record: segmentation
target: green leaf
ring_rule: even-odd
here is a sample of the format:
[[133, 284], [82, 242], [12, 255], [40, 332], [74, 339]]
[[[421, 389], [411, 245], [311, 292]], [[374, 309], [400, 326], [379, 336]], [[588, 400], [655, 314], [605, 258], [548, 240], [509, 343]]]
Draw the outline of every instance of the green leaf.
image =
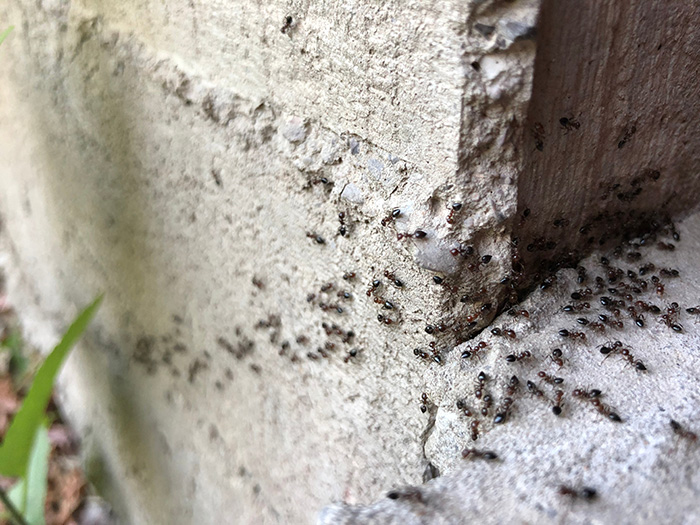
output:
[[14, 26], [11, 26], [1, 33], [0, 34], [0, 44], [1, 44], [14, 28]]
[[50, 444], [48, 433], [48, 425], [45, 420], [44, 423], [37, 429], [27, 471], [26, 482], [27, 487], [26, 496], [26, 505], [24, 511], [24, 516], [29, 525], [45, 525], [45, 521], [44, 517], [47, 488], [47, 479], [49, 462]]
[[6, 434], [4, 442], [0, 447], [0, 474], [9, 477], [21, 477], [25, 475], [35, 434], [44, 419], [44, 414], [51, 395], [54, 380], [68, 352], [77, 341], [92, 319], [102, 300], [101, 294], [92, 304], [82, 311], [66, 332], [63, 338], [45, 360], [37, 372], [31, 387], [21, 407], [15, 416]]

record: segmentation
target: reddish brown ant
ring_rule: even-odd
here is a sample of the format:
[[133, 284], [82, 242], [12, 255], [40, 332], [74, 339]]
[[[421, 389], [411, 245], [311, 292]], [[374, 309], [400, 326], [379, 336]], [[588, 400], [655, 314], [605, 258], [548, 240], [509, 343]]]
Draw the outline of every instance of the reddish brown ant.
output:
[[473, 356], [478, 356], [480, 351], [489, 346], [485, 341], [481, 341], [475, 347], [469, 346], [467, 347], [468, 349], [462, 352], [461, 357], [465, 359], [469, 359]]
[[554, 405], [552, 408], [552, 412], [557, 416], [561, 415], [562, 411], [562, 400], [564, 393], [562, 390], [558, 390], [555, 392], [554, 401]]
[[680, 308], [678, 303], [674, 302], [667, 306], [666, 311], [661, 317], [660, 322], [662, 322], [676, 332], [683, 332], [683, 327], [678, 323], [678, 319], [680, 312]]
[[487, 380], [486, 374], [482, 370], [477, 377], [475, 390], [474, 394], [477, 399], [482, 399], [483, 389]]
[[552, 351], [550, 357], [554, 364], [558, 365], [561, 368], [564, 364], [562, 350], [557, 348]]
[[400, 208], [394, 208], [389, 215], [384, 218], [380, 221], [382, 226], [386, 226], [394, 222], [395, 219], [401, 216], [401, 212]]
[[467, 417], [472, 417], [473, 415], [472, 411], [470, 410], [464, 401], [465, 400], [457, 400], [456, 405], [457, 409], [462, 411], [463, 414]]
[[506, 421], [510, 408], [513, 403], [513, 397], [517, 391], [519, 386], [519, 379], [514, 374], [509, 381], [506, 390], [506, 397], [502, 401], [501, 405], [500, 405], [494, 418], [494, 424], [502, 424]]
[[567, 312], [568, 313], [573, 313], [581, 311], [586, 309], [590, 309], [590, 303], [586, 302], [581, 302], [579, 303], [578, 303], [567, 305], [563, 307], [563, 311]]
[[541, 372], [538, 372], [538, 377], [539, 377], [547, 383], [553, 385], [557, 385], [563, 383], [564, 379], [559, 377], [555, 377], [550, 375], [543, 371], [539, 371]]
[[421, 395], [421, 402], [420, 409], [422, 413], [426, 412], [430, 403], [430, 401], [426, 393], [424, 391]]
[[449, 206], [450, 212], [446, 220], [447, 224], [453, 224], [454, 220], [454, 214], [459, 211], [462, 207], [461, 203], [457, 202], [453, 203]]
[[480, 412], [481, 412], [482, 416], [488, 416], [489, 410], [492, 404], [493, 400], [491, 394], [487, 394], [483, 396], [483, 405]]
[[478, 432], [479, 424], [479, 420], [474, 419], [476, 420], [472, 420], [471, 425], [470, 423], [471, 437], [472, 441], [476, 441], [478, 439], [479, 435], [479, 430]]
[[506, 361], [511, 363], [532, 357], [531, 353], [529, 351], [525, 351], [518, 354], [511, 354], [506, 356], [505, 359]]

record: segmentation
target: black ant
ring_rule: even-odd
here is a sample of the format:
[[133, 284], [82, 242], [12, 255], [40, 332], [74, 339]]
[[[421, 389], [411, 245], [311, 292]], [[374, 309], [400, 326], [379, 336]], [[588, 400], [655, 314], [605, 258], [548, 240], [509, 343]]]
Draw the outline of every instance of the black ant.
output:
[[580, 129], [580, 123], [573, 118], [562, 117], [559, 120], [560, 125], [568, 132], [574, 129]]
[[566, 329], [560, 329], [558, 333], [560, 336], [564, 338], [579, 339], [582, 341], [586, 341], [586, 337], [585, 333], [582, 332], [570, 331]]
[[489, 451], [480, 451], [476, 449], [472, 448], [465, 448], [461, 454], [463, 459], [474, 459], [476, 458], [488, 460], [490, 461], [498, 459], [498, 455], [493, 452]]
[[321, 236], [313, 232], [307, 232], [306, 235], [308, 238], [312, 238], [318, 244], [325, 244], [325, 239]]
[[580, 499], [586, 501], [592, 501], [597, 497], [597, 493], [596, 489], [588, 487], [584, 487], [579, 490], [566, 485], [562, 485], [558, 488], [557, 492], [559, 495], [569, 497], [573, 499]]
[[679, 423], [671, 418], [670, 423], [671, 427], [674, 433], [684, 439], [686, 439], [692, 442], [696, 442], [698, 438], [697, 434], [686, 429]]
[[430, 401], [426, 393], [424, 391], [421, 395], [421, 399], [422, 403], [420, 407], [421, 412], [424, 413], [426, 412], [430, 403]]

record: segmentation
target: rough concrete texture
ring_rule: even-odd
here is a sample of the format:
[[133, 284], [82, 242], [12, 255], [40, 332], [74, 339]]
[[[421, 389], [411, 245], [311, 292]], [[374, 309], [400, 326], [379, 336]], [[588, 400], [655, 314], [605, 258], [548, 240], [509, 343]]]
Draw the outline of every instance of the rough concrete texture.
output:
[[[378, 503], [367, 507], [330, 506], [321, 514], [321, 524], [358, 523], [586, 523], [659, 524], [700, 522], [700, 440], [700, 365], [698, 324], [700, 285], [696, 262], [700, 247], [700, 215], [696, 214], [678, 226], [681, 242], [675, 251], [626, 246], [619, 258], [608, 252], [609, 266], [602, 266], [599, 254], [581, 262], [586, 277], [583, 283], [577, 282], [580, 273], [573, 269], [561, 270], [553, 287], [537, 291], [521, 304], [530, 317], [502, 314], [493, 323], [494, 328], [515, 330], [517, 339], [484, 331], [477, 338], [447, 354], [444, 366], [431, 365], [426, 372], [429, 411], [424, 417], [435, 422], [426, 446], [427, 458], [446, 475], [419, 487], [399, 487]], [[575, 389], [601, 390], [598, 400], [622, 420], [612, 421], [586, 398], [572, 395]], [[640, 327], [622, 305], [619, 319], [613, 313], [615, 306], [602, 306], [608, 299], [626, 301], [626, 307], [635, 306]], [[499, 459], [461, 458], [464, 448], [495, 452]], [[678, 332], [665, 323], [663, 317], [675, 301], [679, 306], [678, 317], [668, 321], [680, 327]], [[622, 323], [622, 328], [605, 325], [605, 332], [593, 325], [601, 314]], [[508, 395], [513, 399], [504, 424], [493, 424]], [[477, 357], [463, 358], [461, 353], [482, 343], [488, 344]], [[570, 294], [590, 287], [592, 294], [576, 302]], [[553, 414], [557, 390], [563, 391], [560, 416]], [[561, 337], [561, 329], [585, 334], [586, 339]], [[588, 302], [591, 307], [568, 313], [563, 307]], [[637, 300], [661, 308], [659, 316], [637, 304]], [[487, 394], [494, 398], [487, 416], [481, 416]], [[476, 397], [482, 370], [486, 375], [481, 400]], [[555, 348], [562, 350], [562, 367], [550, 357]], [[657, 267], [640, 278], [638, 270], [651, 262]], [[505, 357], [526, 352], [532, 355], [510, 363]], [[597, 496], [589, 500], [580, 493], [585, 488], [595, 489]], [[650, 279], [655, 275], [665, 287], [661, 295]], [[519, 387], [507, 393], [511, 376], [519, 378]], [[560, 493], [563, 486], [579, 491], [579, 497]], [[472, 421], [479, 421], [477, 441], [472, 440]], [[632, 289], [647, 280], [647, 291], [638, 294]], [[664, 277], [664, 268], [678, 270], [678, 277]], [[564, 382], [549, 384], [539, 371]], [[618, 267], [625, 272], [611, 283], [607, 275], [616, 275]], [[595, 277], [603, 277], [603, 287], [597, 287]], [[637, 273], [636, 280], [627, 276], [628, 269]], [[681, 425], [675, 432], [670, 420]], [[464, 407], [475, 415], [467, 418]], [[603, 355], [606, 346], [615, 350]], [[585, 326], [576, 319], [589, 320]]]
[[[3, 20], [12, 20], [18, 28], [2, 48], [1, 118], [2, 210], [9, 256], [9, 290], [31, 336], [48, 346], [73, 313], [102, 289], [107, 297], [93, 330], [65, 368], [61, 393], [68, 415], [84, 434], [89, 471], [128, 523], [182, 523], [261, 522], [308, 523], [328, 501], [367, 502], [394, 485], [421, 482], [426, 466], [422, 439], [426, 426], [413, 404], [422, 389], [424, 366], [411, 351], [432, 339], [424, 330], [454, 310], [488, 321], [503, 290], [495, 284], [509, 269], [509, 218], [516, 210], [514, 178], [520, 167], [516, 150], [530, 92], [534, 58], [533, 30], [537, 3], [450, 2], [427, 8], [423, 3], [264, 3], [109, 2], [17, 1], [2, 5]], [[476, 328], [465, 321], [451, 324], [443, 346]], [[431, 279], [437, 269], [450, 279], [441, 287]], [[427, 237], [396, 239], [421, 227]], [[447, 223], [453, 201], [463, 204]], [[463, 240], [463, 255], [448, 252]]]

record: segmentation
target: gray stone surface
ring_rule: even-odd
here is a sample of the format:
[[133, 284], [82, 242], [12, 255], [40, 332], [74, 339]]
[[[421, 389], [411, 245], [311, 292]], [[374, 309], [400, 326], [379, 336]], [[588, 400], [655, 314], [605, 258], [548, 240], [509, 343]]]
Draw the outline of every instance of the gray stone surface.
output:
[[[47, 348], [76, 309], [102, 290], [107, 298], [91, 333], [66, 367], [61, 390], [67, 413], [83, 433], [89, 471], [128, 523], [212, 523], [229, 521], [232, 511], [239, 522], [309, 523], [329, 501], [367, 502], [393, 485], [421, 481], [426, 465], [421, 437], [426, 424], [412, 408], [423, 383], [424, 367], [411, 352], [431, 339], [423, 329], [456, 309], [471, 316], [504, 292], [494, 284], [508, 269], [509, 218], [515, 211], [516, 144], [531, 86], [535, 44], [495, 29], [487, 37], [473, 28], [507, 19], [533, 25], [536, 2], [505, 6], [456, 1], [429, 7], [422, 3], [298, 3], [148, 2], [15, 2], [2, 5], [2, 15], [18, 27], [1, 49], [0, 121], [1, 197], [10, 292], [30, 336]], [[475, 245], [474, 263], [487, 253], [494, 259], [476, 273], [445, 251], [461, 242]], [[378, 293], [396, 307], [389, 312], [364, 294], [375, 277], [385, 281]], [[467, 274], [447, 286], [436, 286], [428, 269]], [[428, 238], [397, 240], [397, 233], [427, 230]], [[452, 226], [446, 222], [451, 202], [464, 203]], [[396, 224], [380, 225], [396, 206], [402, 210]], [[382, 275], [392, 270], [405, 286], [398, 288]], [[461, 293], [474, 298], [460, 304], [451, 289], [458, 284]], [[332, 324], [355, 334], [346, 344]], [[339, 212], [345, 213], [346, 236], [339, 235]], [[484, 59], [483, 77], [469, 64]], [[352, 301], [336, 296], [342, 288], [352, 293]], [[389, 316], [393, 325], [379, 324], [378, 314]], [[358, 274], [353, 282], [341, 277], [350, 270]], [[478, 320], [487, 322], [493, 307]]]
[[[681, 307], [678, 322], [684, 329], [678, 334], [650, 313], [644, 314], [644, 327], [638, 327], [626, 312], [621, 314], [622, 330], [608, 327], [603, 334], [575, 322], [582, 317], [594, 322], [600, 312], [612, 316], [600, 303], [600, 297], [617, 297], [604, 289], [586, 299], [592, 307], [574, 314], [561, 311], [564, 305], [575, 303], [569, 296], [575, 290], [593, 285], [595, 275], [606, 276], [598, 254], [582, 262], [590, 278], [579, 286], [575, 269], [562, 270], [553, 288], [537, 291], [521, 305], [529, 311], [529, 319], [502, 314], [493, 322], [494, 327], [515, 329], [517, 339], [493, 336], [489, 331], [447, 354], [444, 366], [430, 366], [426, 373], [432, 416], [435, 422], [426, 445], [426, 456], [445, 475], [419, 487], [397, 487], [398, 499], [386, 498], [368, 507], [328, 506], [318, 519], [321, 524], [357, 523], [448, 524], [477, 522], [482, 523], [696, 523], [700, 520], [700, 440], [700, 365], [698, 316], [684, 311], [700, 302], [700, 281], [696, 262], [700, 247], [700, 215], [696, 214], [678, 226], [682, 241], [673, 253], [652, 248], [642, 249], [643, 260], [632, 264], [625, 260], [631, 249], [624, 250], [622, 261], [607, 253], [613, 267], [635, 270], [652, 261], [658, 270], [671, 267], [680, 271], [680, 277], [662, 279], [665, 287], [662, 297], [652, 288], [633, 299], [664, 308], [676, 301]], [[483, 393], [493, 395], [495, 408], [502, 404], [509, 378], [515, 373], [521, 382], [505, 424], [493, 425], [494, 407], [486, 418], [477, 413], [485, 404], [475, 398], [475, 384], [481, 370], [489, 376]], [[620, 424], [606, 419], [590, 403], [571, 396], [576, 388], [602, 390], [601, 400], [622, 418]], [[605, 357], [599, 349], [618, 339], [648, 370], [640, 373], [618, 353]], [[594, 488], [599, 496], [591, 502], [558, 494], [561, 486]], [[462, 459], [461, 452], [466, 447], [495, 452], [499, 460]], [[480, 360], [459, 357], [466, 346], [476, 346], [481, 340], [488, 343]], [[563, 338], [557, 334], [561, 328], [586, 333], [586, 342]], [[564, 391], [561, 416], [552, 413], [555, 388]], [[697, 436], [693, 439], [676, 434], [670, 424], [672, 418]], [[538, 377], [539, 370], [565, 380], [554, 388]], [[553, 348], [561, 348], [565, 360], [562, 368], [548, 358]], [[529, 351], [533, 357], [510, 364], [504, 357]], [[476, 416], [468, 418], [455, 406], [462, 399]], [[535, 383], [545, 397], [528, 394], [526, 379]], [[478, 440], [471, 441], [470, 423], [480, 420]], [[606, 286], [621, 288], [619, 283]]]

